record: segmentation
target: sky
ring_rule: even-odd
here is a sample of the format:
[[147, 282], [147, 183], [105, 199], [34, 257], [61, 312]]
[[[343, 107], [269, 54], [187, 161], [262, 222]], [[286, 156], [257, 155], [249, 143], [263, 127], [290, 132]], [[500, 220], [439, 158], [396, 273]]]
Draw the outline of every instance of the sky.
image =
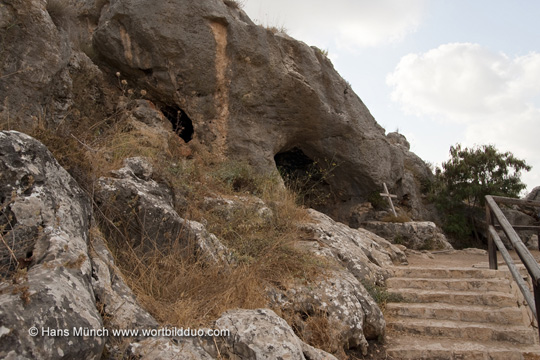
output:
[[388, 132], [398, 131], [407, 137], [414, 152], [427, 162], [436, 166], [449, 159], [449, 147], [458, 143], [468, 147], [492, 143], [501, 152], [511, 152], [534, 168], [521, 174], [529, 190], [540, 185], [540, 30], [540, 0], [325, 0], [244, 0], [244, 11], [257, 23], [267, 26], [284, 27], [290, 36], [327, 51], [337, 71], [347, 80], [378, 122]]

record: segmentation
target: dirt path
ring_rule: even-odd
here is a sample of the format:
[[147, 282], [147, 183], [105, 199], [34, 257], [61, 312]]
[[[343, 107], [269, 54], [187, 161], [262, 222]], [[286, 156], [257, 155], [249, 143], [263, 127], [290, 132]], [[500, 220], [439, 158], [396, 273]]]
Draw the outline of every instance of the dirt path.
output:
[[[462, 267], [489, 268], [487, 251], [479, 249], [467, 249], [465, 250], [457, 250], [446, 252], [436, 252], [432, 253], [426, 252], [407, 251], [407, 257], [409, 262], [409, 266], [414, 267], [438, 268], [441, 267]], [[536, 250], [532, 250], [531, 252], [535, 259], [540, 263], [540, 251]], [[510, 251], [511, 256], [516, 261], [516, 265], [521, 263], [515, 251]], [[499, 265], [504, 265], [504, 261], [498, 253], [498, 261]]]

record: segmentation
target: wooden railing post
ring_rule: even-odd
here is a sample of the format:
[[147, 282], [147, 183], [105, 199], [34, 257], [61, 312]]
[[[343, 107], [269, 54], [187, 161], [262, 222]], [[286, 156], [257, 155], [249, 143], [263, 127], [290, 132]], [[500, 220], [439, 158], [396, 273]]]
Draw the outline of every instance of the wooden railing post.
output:
[[536, 317], [539, 334], [539, 338], [540, 336], [540, 287], [538, 283], [533, 279], [533, 290], [535, 302], [537, 318]]
[[486, 204], [486, 231], [488, 239], [488, 247], [489, 261], [489, 265], [490, 269], [497, 270], [498, 268], [497, 252], [497, 248], [494, 242], [493, 236], [491, 234], [489, 230], [489, 226], [494, 224], [493, 218], [488, 204]]

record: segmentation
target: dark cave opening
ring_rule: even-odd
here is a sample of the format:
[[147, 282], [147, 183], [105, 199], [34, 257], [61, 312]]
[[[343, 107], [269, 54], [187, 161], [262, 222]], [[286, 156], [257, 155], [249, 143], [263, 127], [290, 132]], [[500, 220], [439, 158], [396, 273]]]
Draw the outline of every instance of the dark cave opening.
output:
[[286, 186], [296, 194], [298, 204], [303, 205], [317, 209], [320, 209], [327, 204], [331, 195], [330, 186], [327, 181], [331, 176], [331, 171], [326, 166], [308, 157], [298, 146], [291, 149], [274, 155], [274, 159], [277, 168]]
[[313, 166], [315, 162], [304, 153], [301, 149], [295, 147], [290, 150], [276, 154], [274, 158], [276, 165], [281, 175], [284, 179], [288, 177], [295, 176], [295, 177], [304, 175], [308, 173]]
[[194, 129], [193, 124], [191, 120], [184, 110], [178, 107], [174, 106], [167, 106], [160, 109], [165, 116], [171, 123], [173, 127], [173, 131], [181, 138], [187, 143], [193, 139]]

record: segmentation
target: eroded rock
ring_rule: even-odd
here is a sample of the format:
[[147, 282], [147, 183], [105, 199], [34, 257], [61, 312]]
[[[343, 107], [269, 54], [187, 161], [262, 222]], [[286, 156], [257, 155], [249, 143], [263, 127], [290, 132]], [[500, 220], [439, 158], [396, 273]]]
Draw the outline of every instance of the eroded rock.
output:
[[[89, 200], [73, 179], [56, 161], [48, 150], [36, 140], [22, 133], [10, 131], [0, 133], [0, 197], [2, 225], [2, 238], [8, 242], [0, 244], [0, 251], [2, 275], [8, 278], [0, 282], [0, 357], [13, 359], [88, 358], [99, 358], [103, 350], [105, 338], [89, 336], [75, 336], [74, 329], [101, 329], [104, 325], [95, 304], [95, 296], [91, 285], [92, 267], [88, 254], [88, 231], [91, 209]], [[36, 328], [38, 336], [30, 336], [29, 332], [32, 327]], [[14, 265], [13, 255], [18, 258], [18, 271]]]
[[330, 337], [335, 347], [333, 351], [358, 348], [367, 355], [368, 346], [367, 339], [376, 339], [385, 333], [385, 322], [382, 312], [361, 283], [347, 270], [338, 268], [326, 274], [315, 282], [305, 283], [299, 281], [280, 294], [274, 299], [285, 312], [291, 313], [296, 327], [307, 336], [314, 336], [313, 329], [310, 325], [310, 317], [317, 317], [326, 323], [325, 328], [317, 331], [324, 331], [326, 336]]
[[[291, 327], [271, 310], [267, 309], [259, 309], [255, 310], [231, 310], [224, 313], [215, 323], [215, 329], [230, 329], [231, 335], [220, 340], [220, 352], [232, 359], [251, 359], [256, 360], [269, 359], [277, 359], [304, 360], [308, 359], [335, 360], [334, 356], [323, 352], [303, 343], [295, 334]], [[316, 357], [306, 357], [306, 354], [311, 355]]]
[[413, 222], [397, 223], [377, 221], [370, 221], [362, 224], [365, 229], [373, 232], [395, 244], [399, 244], [404, 245], [408, 248], [416, 250], [450, 250], [454, 248], [448, 241], [442, 231], [433, 222]]
[[[215, 264], [220, 263], [226, 264], [232, 261], [228, 250], [219, 240], [216, 236], [208, 232], [203, 224], [181, 218], [173, 207], [173, 196], [170, 189], [152, 179], [152, 167], [148, 162], [140, 158], [125, 159], [124, 168], [112, 173], [118, 178], [100, 178], [97, 183], [96, 197], [103, 211], [111, 223], [120, 222], [124, 228], [126, 239], [130, 240], [133, 247], [147, 250], [155, 247], [170, 246], [177, 241], [189, 251], [188, 247], [194, 244], [195, 250], [201, 258]], [[116, 231], [111, 235], [117, 235]], [[187, 256], [191, 255], [188, 251]]]
[[388, 268], [394, 264], [399, 264], [406, 263], [406, 256], [398, 247], [394, 246], [384, 239], [370, 232], [363, 229], [353, 229], [341, 223], [336, 222], [329, 217], [317, 211], [310, 209], [308, 211], [312, 222], [302, 225], [302, 228], [309, 233], [312, 239], [325, 244], [330, 250], [334, 257], [360, 281], [367, 281], [371, 283], [383, 284], [385, 279], [390, 275]]
[[[142, 0], [118, 0], [104, 8], [94, 35], [94, 46], [114, 73], [118, 70], [137, 86], [148, 90], [151, 97], [160, 100], [164, 107], [178, 108], [190, 117], [194, 130], [193, 140], [206, 146], [216, 155], [222, 154], [248, 161], [266, 174], [276, 171], [275, 156], [298, 148], [310, 159], [335, 168], [328, 180], [334, 196], [327, 209], [339, 217], [343, 215], [337, 208], [337, 204], [354, 203], [364, 200], [374, 191], [378, 191], [383, 182], [399, 187], [404, 171], [404, 161], [408, 149], [391, 141], [347, 82], [338, 75], [329, 59], [319, 50], [282, 33], [276, 33], [255, 24], [242, 11], [228, 6], [223, 1], [208, 1], [188, 2], [177, 0], [164, 3], [159, 2], [150, 7]], [[411, 196], [417, 196], [416, 192], [409, 192]]]

